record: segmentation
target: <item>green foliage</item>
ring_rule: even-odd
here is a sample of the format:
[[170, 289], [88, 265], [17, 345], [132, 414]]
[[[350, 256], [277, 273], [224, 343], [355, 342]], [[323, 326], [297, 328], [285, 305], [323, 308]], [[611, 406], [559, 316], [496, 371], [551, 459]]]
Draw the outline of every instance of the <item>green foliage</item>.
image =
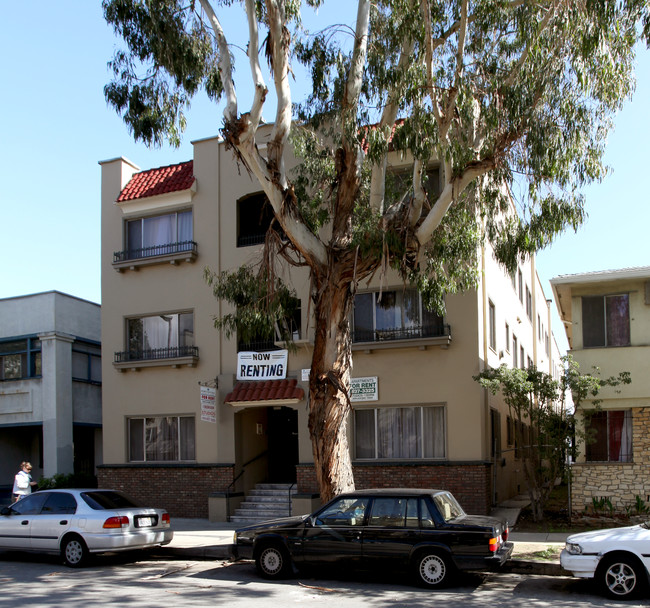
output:
[[72, 473], [70, 474], [56, 474], [51, 477], [41, 477], [38, 482], [38, 489], [41, 490], [63, 488], [97, 488], [98, 483], [97, 479], [94, 475], [82, 473]]
[[[554, 483], [565, 471], [567, 450], [576, 456], [576, 449], [573, 444], [576, 435], [588, 439], [575, 426], [575, 410], [586, 400], [598, 403], [597, 395], [606, 386], [617, 387], [621, 384], [629, 384], [631, 380], [629, 372], [622, 372], [617, 376], [602, 378], [597, 374], [581, 374], [575, 361], [570, 355], [563, 358], [564, 373], [559, 381], [533, 367], [527, 369], [509, 368], [504, 364], [497, 369], [487, 368], [473, 379], [493, 394], [500, 393], [509, 409], [512, 419], [516, 421], [516, 442], [519, 446], [535, 520], [542, 519], [544, 505], [550, 494]], [[568, 395], [573, 395], [574, 410], [569, 410], [566, 403]], [[522, 431], [524, 423], [530, 428], [527, 437]], [[530, 440], [527, 446], [525, 439]]]
[[295, 291], [285, 286], [278, 277], [271, 281], [265, 269], [257, 271], [249, 266], [243, 266], [233, 272], [214, 273], [208, 268], [204, 268], [204, 278], [212, 288], [215, 297], [230, 303], [235, 310], [214, 318], [215, 328], [224, 331], [227, 337], [235, 336], [242, 342], [249, 342], [274, 338], [278, 333], [281, 340], [292, 346], [292, 338], [289, 321], [296, 312], [298, 304]]
[[211, 36], [202, 20], [193, 12], [194, 0], [186, 3], [175, 0], [157, 0], [153, 2], [136, 2], [132, 0], [103, 0], [102, 5], [106, 20], [124, 40], [129, 52], [117, 51], [109, 64], [115, 80], [105, 87], [106, 99], [122, 116], [136, 140], [141, 140], [148, 145], [161, 145], [166, 137], [173, 145], [178, 145], [185, 126], [184, 110], [189, 106], [190, 99], [202, 86], [210, 97], [218, 100], [223, 88], [220, 74], [216, 68], [216, 53], [212, 45]]

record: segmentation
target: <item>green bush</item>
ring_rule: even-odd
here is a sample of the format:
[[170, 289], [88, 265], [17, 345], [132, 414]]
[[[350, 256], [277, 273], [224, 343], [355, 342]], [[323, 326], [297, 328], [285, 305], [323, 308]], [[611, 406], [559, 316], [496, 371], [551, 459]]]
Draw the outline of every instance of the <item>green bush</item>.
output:
[[97, 478], [93, 475], [86, 473], [73, 473], [69, 474], [56, 474], [51, 477], [42, 477], [38, 482], [38, 490], [62, 488], [97, 488]]

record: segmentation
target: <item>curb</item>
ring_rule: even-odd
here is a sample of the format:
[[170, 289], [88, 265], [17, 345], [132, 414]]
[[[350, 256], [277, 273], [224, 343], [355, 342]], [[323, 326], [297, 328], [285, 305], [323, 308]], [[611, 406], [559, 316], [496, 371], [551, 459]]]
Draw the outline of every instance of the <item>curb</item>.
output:
[[[157, 556], [169, 559], [231, 560], [232, 550], [232, 545], [214, 545], [212, 546], [190, 547], [160, 547], [153, 553]], [[569, 574], [561, 568], [560, 564], [556, 562], [533, 560], [527, 560], [512, 558], [495, 572], [550, 576], [568, 576]]]

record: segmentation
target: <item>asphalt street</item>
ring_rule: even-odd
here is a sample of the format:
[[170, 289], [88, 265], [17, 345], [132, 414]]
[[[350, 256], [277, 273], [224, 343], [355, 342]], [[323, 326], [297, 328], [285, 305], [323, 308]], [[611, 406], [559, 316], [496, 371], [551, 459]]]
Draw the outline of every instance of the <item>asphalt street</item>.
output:
[[[251, 562], [232, 563], [224, 560], [181, 560], [155, 559], [147, 554], [117, 554], [97, 557], [87, 568], [71, 569], [62, 566], [57, 558], [18, 554], [0, 553], [0, 606], [40, 606], [70, 608], [109, 604], [116, 608], [136, 607], [141, 608], [167, 606], [175, 608], [217, 606], [256, 608], [291, 606], [351, 608], [398, 607], [431, 608], [433, 602], [446, 608], [498, 606], [518, 608], [621, 606], [600, 596], [592, 582], [561, 576], [538, 576], [513, 573], [465, 574], [455, 587], [434, 592], [412, 586], [404, 575], [395, 573], [368, 573], [300, 574], [283, 581], [271, 582], [259, 578]], [[626, 606], [648, 606], [646, 597], [642, 602], [627, 602]]]

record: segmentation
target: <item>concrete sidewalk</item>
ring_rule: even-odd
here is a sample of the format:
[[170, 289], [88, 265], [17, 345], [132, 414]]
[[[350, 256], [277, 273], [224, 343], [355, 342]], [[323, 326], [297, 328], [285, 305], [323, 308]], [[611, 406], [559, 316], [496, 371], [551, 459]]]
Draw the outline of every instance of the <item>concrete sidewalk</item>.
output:
[[[155, 551], [157, 555], [173, 558], [186, 559], [207, 559], [222, 560], [229, 559], [234, 530], [243, 525], [226, 522], [211, 522], [205, 519], [172, 518], [172, 527], [174, 531], [174, 538], [170, 544]], [[540, 554], [547, 553], [550, 548], [558, 549], [564, 545], [566, 535], [561, 534], [529, 533], [511, 532], [509, 540], [514, 542], [514, 551], [512, 560], [506, 566], [507, 571], [532, 574], [555, 575], [568, 575], [560, 567], [558, 559], [550, 560], [540, 559]]]

